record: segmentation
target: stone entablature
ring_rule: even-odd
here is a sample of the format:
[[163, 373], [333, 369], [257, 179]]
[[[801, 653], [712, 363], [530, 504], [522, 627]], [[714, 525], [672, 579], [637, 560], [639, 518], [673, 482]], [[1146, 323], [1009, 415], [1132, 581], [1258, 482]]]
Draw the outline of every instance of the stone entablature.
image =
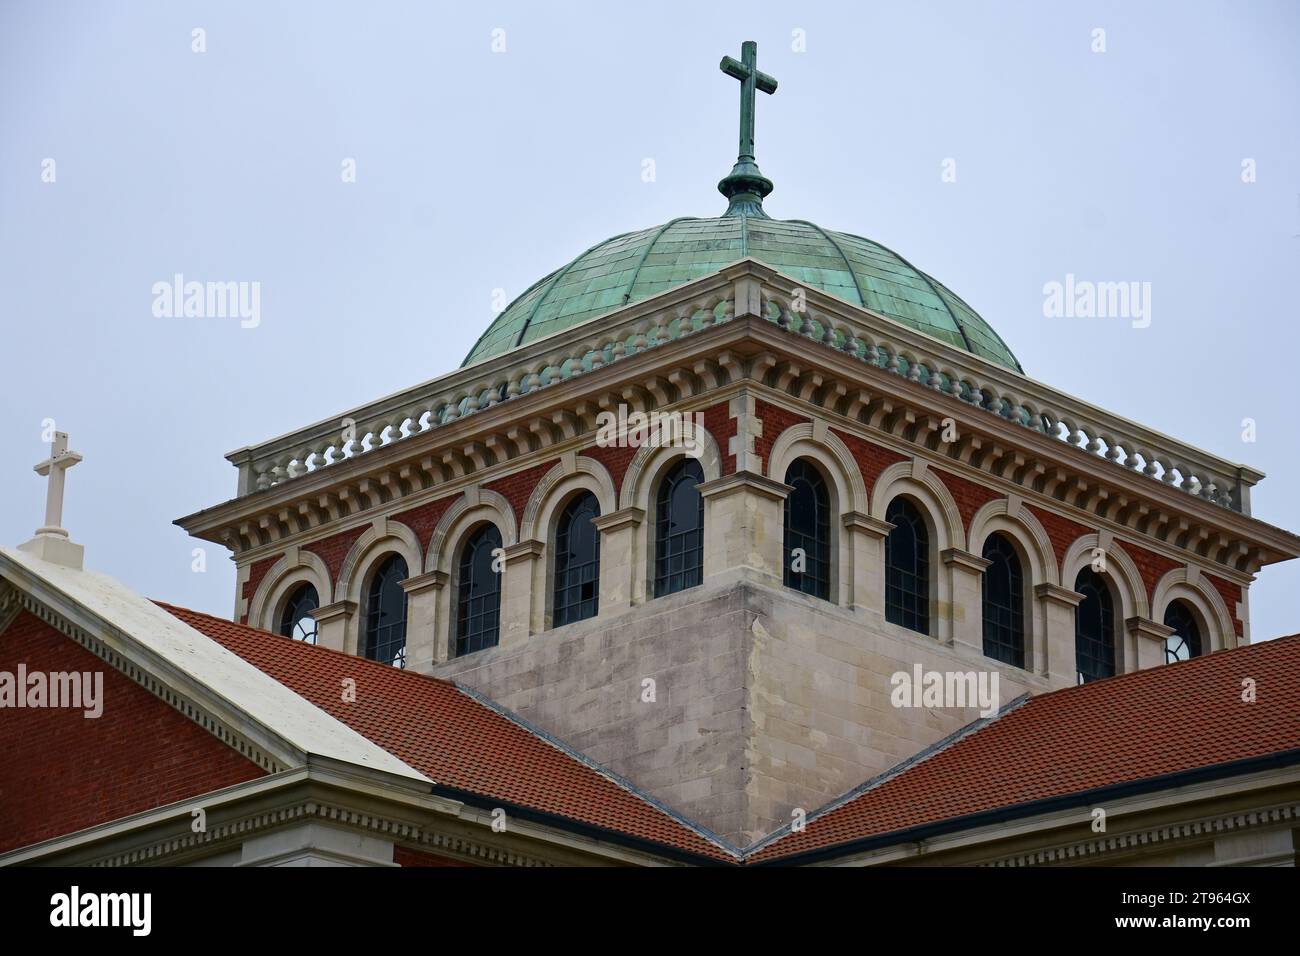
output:
[[[603, 330], [575, 329], [421, 387], [425, 392], [474, 372], [487, 382], [495, 375], [521, 375], [522, 385], [504, 399], [460, 399], [465, 412], [440, 411], [434, 428], [427, 414], [400, 419], [408, 435], [324, 466], [314, 463], [332, 447], [299, 456], [312, 466], [289, 480], [288, 473], [298, 468], [288, 448], [309, 432], [326, 442], [340, 430], [322, 425], [241, 454], [241, 497], [178, 522], [196, 535], [227, 544], [240, 559], [271, 553], [327, 524], [337, 527], [422, 501], [428, 493], [483, 482], [589, 444], [599, 413], [624, 404], [634, 410], [703, 410], [742, 392], [791, 402], [835, 428], [888, 441], [905, 456], [927, 451], [972, 469], [978, 483], [993, 478], [1086, 513], [1088, 523], [1105, 522], [1247, 574], [1300, 550], [1300, 538], [1247, 518], [1248, 486], [1260, 475], [1146, 431], [1015, 374], [843, 303], [808, 290], [804, 317], [836, 331], [831, 342], [787, 328], [795, 313], [783, 313], [784, 326], [763, 316], [781, 308], [783, 278], [750, 260], [598, 322]], [[284, 459], [284, 475], [257, 492], [251, 473], [272, 460]], [[744, 448], [726, 448], [732, 467], [748, 467], [734, 460], [755, 451], [745, 416], [734, 416]], [[560, 357], [594, 336], [607, 344], [586, 354], [583, 365]], [[1232, 507], [1214, 507], [1201, 491], [1226, 488], [1233, 471]], [[672, 309], [701, 326], [689, 335], [672, 337]], [[1184, 490], [1178, 461], [1187, 469], [1220, 476]], [[583, 370], [541, 386], [542, 373], [556, 364]], [[632, 331], [630, 348], [609, 339], [624, 329]], [[1167, 468], [1153, 470], [1166, 446]], [[922, 368], [932, 368], [931, 381], [921, 382]], [[643, 335], [657, 344], [635, 347]], [[1136, 449], [1142, 450], [1126, 457], [1123, 442]]]

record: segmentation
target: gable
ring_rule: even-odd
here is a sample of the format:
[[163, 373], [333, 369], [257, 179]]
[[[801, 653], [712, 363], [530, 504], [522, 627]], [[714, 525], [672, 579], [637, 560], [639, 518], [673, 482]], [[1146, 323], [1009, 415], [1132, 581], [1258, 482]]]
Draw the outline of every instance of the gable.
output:
[[21, 664], [27, 672], [102, 674], [102, 714], [87, 718], [83, 707], [6, 708], [0, 711], [0, 847], [0, 853], [264, 776], [263, 769], [141, 686], [29, 612], [23, 610], [0, 635], [0, 673], [17, 675]]

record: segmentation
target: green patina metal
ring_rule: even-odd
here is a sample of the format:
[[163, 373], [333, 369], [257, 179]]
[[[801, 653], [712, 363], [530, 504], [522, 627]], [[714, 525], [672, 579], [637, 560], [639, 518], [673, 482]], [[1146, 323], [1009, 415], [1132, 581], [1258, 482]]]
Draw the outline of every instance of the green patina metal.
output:
[[728, 200], [727, 210], [717, 218], [680, 218], [652, 228], [621, 234], [596, 245], [531, 286], [496, 318], [469, 353], [463, 365], [473, 364], [715, 272], [750, 256], [810, 288], [814, 288], [1021, 372], [1020, 364], [995, 331], [956, 294], [897, 254], [872, 240], [823, 228], [803, 220], [772, 220], [761, 206], [774, 185], [760, 173], [754, 158], [754, 93], [776, 91], [776, 80], [758, 71], [756, 43], [744, 42], [741, 61], [723, 57], [721, 71], [741, 81], [740, 138], [738, 161], [718, 188]]
[[719, 68], [726, 74], [740, 81], [740, 125], [738, 158], [730, 174], [718, 183], [718, 190], [730, 200], [726, 216], [766, 216], [762, 208], [762, 199], [772, 191], [774, 184], [759, 171], [755, 157], [755, 91], [773, 94], [777, 88], [777, 80], [757, 70], [757, 47], [755, 41], [745, 41], [742, 45], [742, 61], [727, 56], [722, 58]]

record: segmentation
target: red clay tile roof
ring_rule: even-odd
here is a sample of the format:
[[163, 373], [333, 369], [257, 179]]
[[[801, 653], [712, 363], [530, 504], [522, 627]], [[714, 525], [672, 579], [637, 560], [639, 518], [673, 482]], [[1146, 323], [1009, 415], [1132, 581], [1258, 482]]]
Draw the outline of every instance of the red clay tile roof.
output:
[[[734, 862], [734, 857], [661, 808], [447, 682], [331, 650], [307, 645], [262, 630], [159, 602], [165, 609], [441, 785], [447, 786], [716, 860]], [[341, 701], [341, 679], [356, 679], [357, 701], [348, 704]]]
[[[750, 862], [767, 861], [972, 814], [1300, 748], [1300, 634], [1039, 695], [872, 788], [808, 821], [803, 831], [783, 836], [751, 855]], [[1256, 680], [1256, 703], [1242, 702], [1243, 679]]]

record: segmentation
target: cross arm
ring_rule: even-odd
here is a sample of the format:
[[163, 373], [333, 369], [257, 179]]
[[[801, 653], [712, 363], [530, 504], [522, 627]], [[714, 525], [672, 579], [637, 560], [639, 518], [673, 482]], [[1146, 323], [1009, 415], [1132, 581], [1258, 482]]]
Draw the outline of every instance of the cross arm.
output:
[[723, 72], [732, 77], [743, 82], [749, 77], [749, 70], [740, 62], [729, 56], [724, 56], [720, 63], [720, 68]]

